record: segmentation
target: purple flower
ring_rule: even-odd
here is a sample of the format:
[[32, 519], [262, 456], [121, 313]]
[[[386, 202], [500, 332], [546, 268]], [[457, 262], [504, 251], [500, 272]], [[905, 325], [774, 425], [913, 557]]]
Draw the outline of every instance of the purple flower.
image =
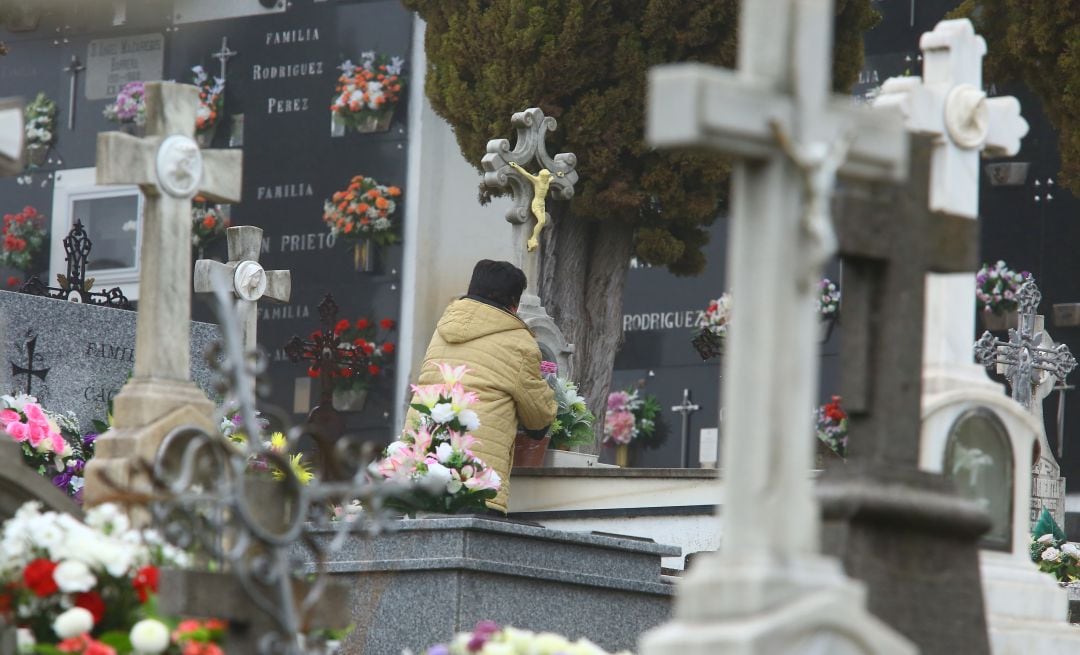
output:
[[549, 361], [541, 361], [540, 368], [541, 374], [558, 374], [558, 367], [557, 363]]
[[474, 629], [474, 633], [491, 635], [500, 631], [500, 627], [496, 622], [489, 620], [482, 620], [477, 623]]
[[82, 438], [84, 448], [88, 448], [94, 445], [99, 435], [96, 433], [86, 433]]

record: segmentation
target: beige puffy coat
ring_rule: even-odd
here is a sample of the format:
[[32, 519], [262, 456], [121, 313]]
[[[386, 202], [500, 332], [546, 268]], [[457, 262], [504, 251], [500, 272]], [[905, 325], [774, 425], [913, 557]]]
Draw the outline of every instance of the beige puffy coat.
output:
[[[540, 375], [540, 351], [533, 335], [521, 319], [506, 311], [470, 298], [463, 298], [450, 304], [440, 320], [428, 347], [418, 381], [420, 385], [441, 383], [441, 375], [432, 363], [445, 362], [455, 365], [465, 364], [469, 369], [462, 382], [466, 390], [476, 392], [480, 398], [474, 407], [481, 424], [474, 434], [480, 443], [474, 450], [483, 461], [494, 468], [503, 480], [498, 496], [488, 502], [489, 507], [506, 513], [510, 487], [509, 480], [515, 436], [519, 424], [530, 431], [551, 425], [556, 415], [557, 407], [552, 390]], [[410, 410], [409, 425], [415, 417], [414, 410]]]

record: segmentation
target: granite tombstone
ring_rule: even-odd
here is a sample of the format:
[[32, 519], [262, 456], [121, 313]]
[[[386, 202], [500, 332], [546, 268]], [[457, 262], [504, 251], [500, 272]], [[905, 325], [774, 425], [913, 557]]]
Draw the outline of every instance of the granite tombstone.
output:
[[[5, 338], [3, 345], [4, 360], [0, 365], [0, 390], [4, 393], [29, 393], [37, 397], [50, 411], [75, 412], [83, 429], [90, 429], [92, 419], [105, 419], [109, 402], [128, 378], [134, 366], [136, 313], [119, 309], [100, 307], [17, 293], [0, 291], [0, 320]], [[194, 380], [204, 391], [211, 391], [211, 372], [204, 356], [207, 347], [219, 338], [218, 327], [207, 323], [191, 322], [191, 374]]]

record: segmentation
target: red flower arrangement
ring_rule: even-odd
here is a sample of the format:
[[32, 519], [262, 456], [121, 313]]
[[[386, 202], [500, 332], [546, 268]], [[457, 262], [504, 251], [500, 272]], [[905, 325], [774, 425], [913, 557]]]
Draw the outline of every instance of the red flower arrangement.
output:
[[[350, 363], [331, 373], [335, 390], [344, 390], [358, 391], [368, 389], [377, 378], [384, 373], [395, 349], [395, 344], [391, 341], [378, 338], [378, 331], [389, 332], [395, 329], [396, 323], [391, 319], [382, 319], [377, 325], [366, 317], [361, 317], [354, 322], [347, 319], [340, 319], [333, 329], [333, 336], [339, 349], [354, 352]], [[318, 377], [321, 372], [318, 367], [310, 367], [308, 372], [310, 377]]]
[[358, 175], [353, 177], [346, 189], [334, 193], [330, 199], [324, 203], [324, 214], [323, 219], [334, 236], [355, 240], [369, 239], [383, 246], [395, 243], [399, 239], [393, 230], [393, 223], [391, 219], [397, 208], [397, 199], [402, 195], [399, 187], [382, 185], [372, 178]]
[[845, 457], [848, 441], [847, 423], [848, 415], [840, 405], [841, 397], [833, 395], [829, 403], [823, 405], [816, 411], [816, 436], [826, 444], [841, 457]]
[[31, 266], [33, 258], [41, 249], [44, 244], [46, 235], [45, 224], [45, 216], [39, 213], [34, 207], [26, 206], [20, 213], [4, 215], [2, 232], [3, 242], [0, 251], [0, 265], [6, 266], [27, 272]]
[[196, 196], [192, 202], [192, 245], [197, 248], [203, 247], [223, 237], [231, 223], [220, 206], [210, 202], [204, 196]]

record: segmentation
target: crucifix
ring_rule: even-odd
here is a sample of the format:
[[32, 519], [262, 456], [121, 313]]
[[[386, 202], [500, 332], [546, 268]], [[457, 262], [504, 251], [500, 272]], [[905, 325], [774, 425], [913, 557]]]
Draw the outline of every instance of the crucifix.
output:
[[77, 55], [73, 54], [69, 65], [62, 70], [70, 74], [69, 102], [68, 121], [68, 126], [69, 130], [74, 130], [74, 124], [76, 101], [76, 89], [77, 77], [80, 72], [86, 69], [80, 62]]
[[121, 289], [117, 287], [104, 291], [92, 291], [95, 278], [86, 278], [86, 267], [92, 243], [79, 219], [75, 223], [62, 243], [66, 254], [67, 274], [57, 274], [58, 287], [48, 287], [37, 276], [33, 276], [18, 290], [23, 293], [80, 303], [84, 303], [128, 310], [134, 309]]
[[291, 294], [291, 272], [287, 270], [266, 271], [258, 261], [261, 252], [263, 229], [252, 226], [229, 227], [227, 231], [228, 251], [228, 262], [223, 264], [213, 260], [200, 259], [195, 262], [194, 277], [194, 292], [199, 293], [213, 293], [216, 278], [221, 278], [227, 288], [231, 288], [237, 304], [237, 315], [243, 323], [243, 347], [245, 353], [251, 353], [257, 349], [257, 303], [263, 299], [276, 302], [287, 302]]
[[[820, 616], [843, 617], [845, 631], [878, 653], [911, 653], [913, 645], [866, 612], [862, 594], [850, 593], [851, 585], [835, 561], [819, 554], [820, 516], [808, 473], [813, 461], [812, 419], [808, 410], [816, 400], [819, 363], [815, 287], [805, 281], [822, 276], [821, 258], [828, 256], [828, 221], [818, 221], [825, 238], [813, 254], [815, 234], [805, 227], [811, 208], [826, 206], [832, 179], [806, 183], [825, 162], [842, 178], [901, 180], [907, 174], [908, 140], [898, 116], [873, 112], [831, 92], [833, 3], [826, 0], [743, 0], [740, 4], [738, 70], [732, 71], [695, 63], [660, 66], [650, 70], [647, 110], [647, 141], [656, 148], [706, 148], [732, 156], [731, 226], [726, 275], [741, 308], [733, 316], [723, 376], [739, 383], [723, 385], [725, 488], [740, 490], [726, 496], [721, 518], [724, 538], [719, 553], [700, 560], [682, 581], [673, 623], [644, 636], [642, 653], [738, 651], [765, 652], [766, 634], [799, 623], [800, 649], [828, 651], [836, 626], [826, 627]], [[797, 579], [811, 569], [819, 572], [812, 582]], [[804, 603], [814, 604], [823, 614], [803, 612]], [[814, 158], [793, 157], [791, 153], [826, 153]], [[791, 148], [777, 142], [781, 133]]]
[[345, 427], [343, 417], [333, 406], [334, 379], [345, 368], [351, 368], [361, 363], [361, 351], [339, 347], [339, 340], [335, 332], [340, 307], [328, 293], [318, 307], [321, 329], [313, 332], [307, 340], [295, 336], [285, 345], [285, 352], [290, 361], [296, 363], [309, 363], [309, 374], [320, 379], [320, 399], [318, 405], [312, 409], [308, 417], [308, 425], [312, 428], [311, 433], [318, 444], [321, 470], [324, 474], [324, 479], [337, 479], [343, 475], [336, 465], [334, 454], [335, 445], [344, 433]]
[[221, 69], [221, 79], [225, 81], [228, 60], [237, 55], [237, 52], [229, 49], [227, 45], [227, 37], [223, 37], [222, 42], [221, 49], [211, 56], [219, 61]]
[[36, 348], [38, 336], [28, 334], [28, 338], [25, 343], [25, 350], [27, 357], [27, 363], [25, 366], [11, 362], [13, 376], [26, 375], [26, 382], [25, 393], [32, 396], [32, 379], [35, 377], [44, 382], [50, 369], [49, 367], [35, 368]]
[[1052, 348], [1043, 347], [1044, 333], [1037, 325], [1037, 308], [1042, 296], [1033, 279], [1027, 279], [1016, 294], [1019, 305], [1019, 328], [1009, 328], [1009, 341], [998, 340], [987, 330], [976, 343], [974, 350], [976, 361], [986, 367], [1001, 365], [1011, 390], [1012, 398], [1029, 411], [1034, 411], [1034, 404], [1042, 399], [1035, 399], [1034, 389], [1042, 384], [1049, 375], [1062, 382], [1078, 363], [1065, 343]]
[[117, 485], [132, 482], [131, 459], [139, 457], [152, 461], [166, 435], [179, 425], [197, 425], [213, 430], [213, 404], [191, 380], [190, 333], [192, 264], [190, 255], [192, 198], [198, 194], [215, 202], [236, 203], [241, 197], [242, 154], [239, 150], [201, 151], [193, 137], [200, 92], [195, 86], [153, 81], [145, 85], [146, 138], [113, 132], [98, 134], [96, 177], [98, 185], [138, 184], [144, 198], [144, 221], [140, 258], [140, 296], [136, 327], [135, 361], [132, 377], [114, 398], [114, 427], [97, 441], [96, 455], [88, 467], [87, 501], [92, 504], [110, 491], [101, 478], [107, 474]]
[[671, 411], [681, 414], [682, 426], [680, 454], [679, 467], [688, 467], [686, 459], [689, 437], [689, 423], [690, 415], [700, 409], [700, 406], [690, 402], [690, 389], [684, 388], [682, 400], [681, 404], [677, 405], [671, 407]]

